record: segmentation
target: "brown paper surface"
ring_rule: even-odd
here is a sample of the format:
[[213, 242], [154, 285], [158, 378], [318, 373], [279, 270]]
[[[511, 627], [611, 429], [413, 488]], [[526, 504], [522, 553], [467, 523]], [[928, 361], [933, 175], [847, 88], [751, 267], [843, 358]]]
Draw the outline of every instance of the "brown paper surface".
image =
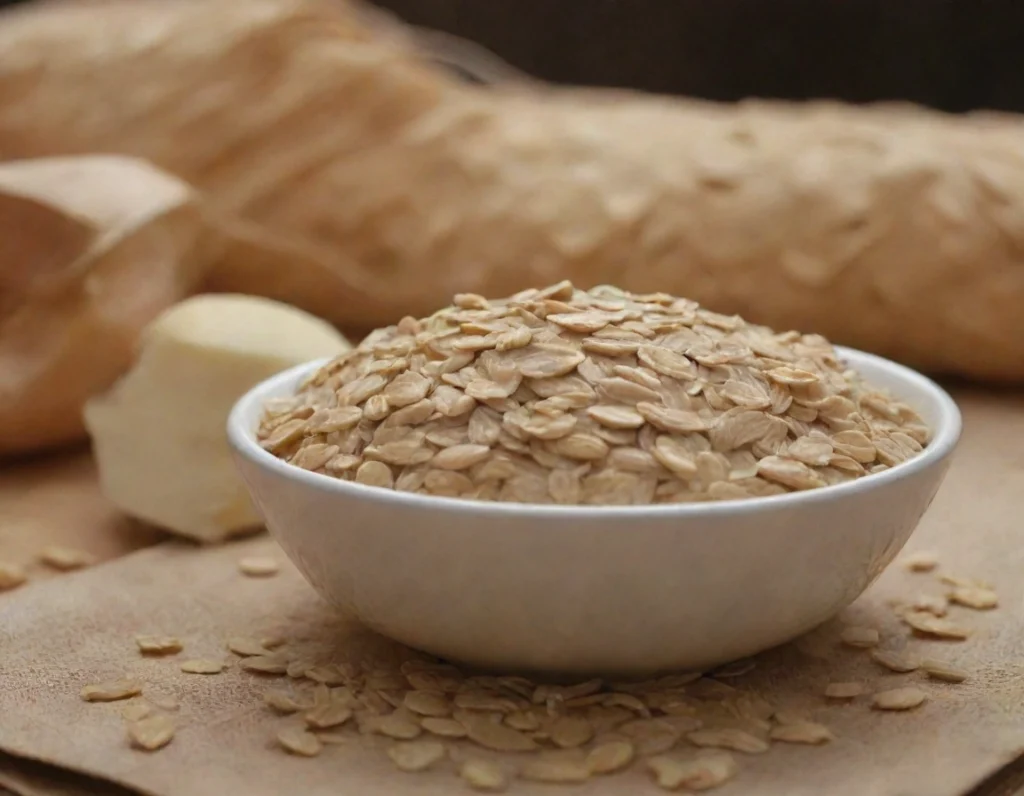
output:
[[[345, 744], [328, 746], [317, 759], [295, 758], [274, 747], [273, 736], [288, 721], [262, 706], [261, 694], [278, 680], [244, 672], [223, 645], [227, 636], [283, 633], [295, 655], [321, 660], [362, 658], [382, 662], [404, 657], [401, 648], [359, 631], [325, 606], [289, 565], [271, 579], [244, 578], [235, 568], [239, 556], [260, 553], [280, 554], [273, 542], [263, 537], [209, 550], [167, 543], [88, 570], [33, 585], [0, 603], [0, 750], [111, 780], [157, 796], [277, 796], [297, 787], [310, 796], [439, 796], [464, 791], [448, 763], [426, 774], [399, 774], [386, 757], [387, 739], [363, 737], [350, 728]], [[948, 480], [909, 547], [938, 552], [944, 572], [991, 581], [1001, 597], [1000, 608], [985, 612], [954, 608], [950, 615], [976, 631], [966, 643], [906, 641], [916, 652], [950, 661], [972, 672], [961, 686], [929, 682], [919, 673], [898, 676], [877, 667], [865, 653], [838, 645], [836, 621], [797, 642], [759, 657], [757, 668], [731, 683], [767, 696], [776, 706], [803, 712], [831, 727], [838, 740], [819, 748], [775, 744], [767, 755], [740, 755], [741, 774], [718, 793], [766, 796], [951, 796], [968, 793], [1024, 751], [1024, 631], [1018, 618], [1024, 603], [1022, 524], [1024, 501], [1024, 396], [959, 392], [967, 431]], [[139, 677], [150, 696], [177, 696], [179, 731], [171, 744], [155, 754], [132, 750], [126, 742], [121, 715], [124, 703], [86, 704], [77, 695], [83, 685], [124, 676]], [[845, 617], [881, 628], [888, 643], [908, 637], [888, 601], [943, 589], [934, 574], [912, 574], [894, 564]], [[902, 715], [870, 711], [863, 697], [848, 705], [825, 704], [820, 691], [832, 680], [862, 680], [877, 689], [915, 683], [931, 695], [923, 707]], [[597, 796], [658, 792], [641, 765], [624, 774], [594, 780], [566, 791]], [[185, 642], [185, 652], [166, 659], [142, 659], [132, 642], [134, 633], [173, 633]], [[190, 657], [222, 657], [232, 665], [221, 675], [184, 675], [177, 664]], [[550, 787], [516, 781], [509, 791], [524, 794], [560, 792]]]
[[[35, 560], [39, 552], [46, 545], [62, 545], [86, 551], [101, 561], [119, 557], [134, 550], [154, 544], [163, 538], [161, 533], [120, 516], [104, 499], [98, 487], [94, 464], [87, 450], [74, 450], [0, 466], [0, 560], [23, 565], [32, 582], [59, 574]], [[0, 604], [13, 597], [20, 589], [0, 593]]]

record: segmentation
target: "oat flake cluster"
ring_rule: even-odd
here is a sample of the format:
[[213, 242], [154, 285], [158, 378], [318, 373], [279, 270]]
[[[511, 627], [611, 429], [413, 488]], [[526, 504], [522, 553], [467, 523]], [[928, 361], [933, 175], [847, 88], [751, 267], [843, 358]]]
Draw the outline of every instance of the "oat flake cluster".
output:
[[[274, 739], [281, 752], [308, 759], [331, 754], [328, 746], [346, 746], [350, 754], [385, 752], [398, 771], [455, 773], [475, 792], [505, 792], [517, 780], [572, 785], [597, 777], [642, 770], [661, 788], [675, 792], [706, 791], [730, 782], [743, 770], [743, 758], [771, 753], [780, 744], [818, 747], [838, 739], [823, 719], [843, 721], [843, 715], [861, 709], [895, 714], [925, 707], [934, 694], [945, 699], [950, 688], [975, 676], [952, 661], [919, 656], [939, 642], [959, 643], [971, 635], [971, 628], [944, 617], [996, 609], [1000, 601], [991, 584], [938, 571], [917, 598], [896, 600], [891, 607], [908, 631], [883, 620], [886, 631], [859, 625], [844, 626], [835, 641], [864, 663], [847, 658], [840, 666], [849, 678], [814, 685], [807, 693], [782, 696], [757, 669], [761, 657], [734, 661], [707, 672], [674, 673], [639, 681], [534, 682], [521, 676], [472, 673], [405, 648], [354, 643], [345, 654], [316, 640], [277, 634], [227, 637], [225, 645], [235, 658], [174, 660], [189, 645], [175, 636], [154, 633], [134, 636], [139, 655], [178, 669], [187, 677], [245, 677], [277, 718]], [[127, 743], [138, 752], [158, 752], [204, 719], [210, 692], [176, 688], [192, 705], [180, 713], [178, 699], [129, 677], [81, 687], [80, 698], [91, 703], [127, 702], [122, 712]], [[939, 567], [934, 555], [920, 553], [904, 558], [904, 567], [912, 573], [931, 573]], [[623, 792], [647, 792], [635, 779]], [[926, 614], [940, 625], [919, 622]]]
[[456, 295], [454, 304], [421, 321], [410, 318], [371, 334], [356, 348], [325, 365], [290, 398], [269, 401], [257, 436], [265, 449], [299, 467], [366, 484], [425, 494], [514, 502], [574, 504], [648, 504], [762, 497], [834, 484], [889, 468], [922, 451], [930, 431], [914, 410], [864, 383], [844, 366], [827, 339], [793, 332], [780, 333], [700, 308], [694, 301], [661, 294], [635, 295], [606, 285], [584, 292], [565, 282], [541, 290], [531, 289], [497, 302], [472, 294]]

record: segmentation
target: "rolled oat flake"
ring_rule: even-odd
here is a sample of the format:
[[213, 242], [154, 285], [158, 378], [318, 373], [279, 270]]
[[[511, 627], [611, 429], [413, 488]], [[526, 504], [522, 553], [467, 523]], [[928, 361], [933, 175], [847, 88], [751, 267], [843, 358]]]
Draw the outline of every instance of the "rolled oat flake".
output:
[[910, 710], [920, 706], [927, 700], [927, 694], [919, 689], [912, 687], [904, 687], [879, 692], [873, 695], [872, 702], [873, 707], [879, 710], [894, 711]]
[[474, 790], [495, 792], [504, 790], [507, 785], [507, 777], [501, 766], [491, 761], [478, 759], [469, 759], [463, 763], [459, 770], [460, 775]]
[[860, 648], [868, 648], [876, 646], [880, 640], [880, 635], [877, 629], [867, 627], [851, 626], [844, 629], [841, 634], [841, 641], [848, 646]]

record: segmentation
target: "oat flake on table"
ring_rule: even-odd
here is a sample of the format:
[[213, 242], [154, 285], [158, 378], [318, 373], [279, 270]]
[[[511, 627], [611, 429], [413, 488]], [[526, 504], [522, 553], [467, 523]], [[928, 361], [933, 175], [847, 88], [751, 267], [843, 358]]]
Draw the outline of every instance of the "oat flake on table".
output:
[[0, 592], [16, 588], [26, 583], [28, 579], [27, 575], [23, 567], [17, 564], [10, 562], [0, 561]]
[[579, 504], [650, 504], [768, 496], [840, 483], [888, 468], [918, 454], [929, 441], [929, 430], [914, 410], [866, 384], [846, 368], [829, 342], [820, 336], [774, 331], [700, 308], [695, 302], [662, 294], [636, 295], [605, 285], [584, 293], [566, 281], [542, 290], [531, 289], [496, 302], [471, 294], [456, 295], [453, 305], [421, 320], [410, 318], [370, 334], [358, 347], [324, 366], [301, 386], [296, 396], [269, 401], [257, 435], [264, 448], [297, 466], [346, 480], [415, 493], [513, 502]]

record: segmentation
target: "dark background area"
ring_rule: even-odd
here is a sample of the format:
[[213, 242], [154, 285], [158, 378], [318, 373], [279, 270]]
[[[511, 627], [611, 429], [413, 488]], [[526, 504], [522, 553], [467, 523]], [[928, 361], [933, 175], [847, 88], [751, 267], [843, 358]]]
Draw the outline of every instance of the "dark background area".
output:
[[[534, 76], [565, 83], [628, 87], [721, 100], [755, 97], [798, 99], [831, 98], [857, 102], [903, 99], [950, 111], [984, 108], [1024, 112], [1024, 0], [381, 0], [377, 3], [411, 22], [474, 40]], [[0, 0], [0, 6], [12, 5], [20, 0]], [[209, 0], [213, 2], [246, 2], [242, 0]]]
[[751, 96], [795, 99], [834, 98], [857, 102], [895, 99], [910, 100], [953, 112], [979, 108], [1024, 111], [1024, 0], [381, 0], [377, 2], [411, 22], [475, 40], [514, 65], [540, 78], [567, 83], [628, 87], [732, 101]]

